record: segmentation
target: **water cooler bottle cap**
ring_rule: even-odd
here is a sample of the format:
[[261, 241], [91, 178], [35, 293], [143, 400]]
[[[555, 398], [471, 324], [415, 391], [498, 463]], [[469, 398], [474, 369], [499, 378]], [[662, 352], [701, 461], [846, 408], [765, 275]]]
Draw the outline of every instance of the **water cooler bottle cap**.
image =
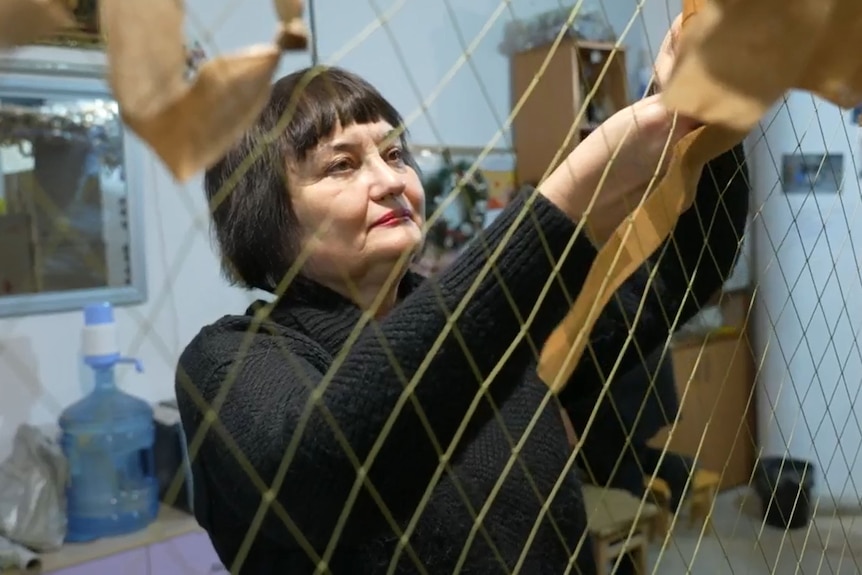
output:
[[84, 306], [83, 350], [86, 363], [93, 367], [108, 367], [120, 363], [133, 363], [138, 372], [143, 372], [143, 367], [139, 359], [121, 356], [118, 345], [115, 320], [112, 306], [108, 301]]
[[83, 344], [83, 352], [86, 359], [101, 364], [116, 363], [120, 356], [117, 338], [116, 327], [112, 305], [106, 301], [85, 306], [84, 311]]
[[85, 325], [89, 326], [96, 325], [110, 324], [114, 323], [114, 319], [113, 308], [111, 304], [107, 302], [103, 302], [101, 303], [91, 304], [86, 306], [84, 310]]

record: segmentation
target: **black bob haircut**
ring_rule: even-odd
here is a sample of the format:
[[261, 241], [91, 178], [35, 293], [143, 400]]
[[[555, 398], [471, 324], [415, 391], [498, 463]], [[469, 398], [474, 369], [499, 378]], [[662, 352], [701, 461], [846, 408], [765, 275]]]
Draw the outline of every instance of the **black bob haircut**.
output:
[[[287, 163], [300, 161], [324, 139], [332, 135], [338, 126], [386, 121], [394, 127], [403, 129], [403, 119], [394, 107], [369, 83], [355, 74], [336, 67], [314, 67], [303, 69], [283, 77], [273, 84], [269, 100], [255, 123], [227, 153], [204, 174], [204, 187], [210, 210], [212, 227], [219, 251], [223, 273], [232, 284], [273, 293], [299, 253], [299, 226], [290, 200], [286, 172]], [[406, 131], [402, 131], [401, 140], [405, 150], [407, 163], [415, 168], [416, 164], [407, 150]]]

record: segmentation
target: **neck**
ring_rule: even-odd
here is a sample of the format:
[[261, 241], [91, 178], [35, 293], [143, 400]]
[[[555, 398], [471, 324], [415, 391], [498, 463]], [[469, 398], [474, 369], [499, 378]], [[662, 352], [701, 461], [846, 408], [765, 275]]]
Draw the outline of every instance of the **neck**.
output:
[[389, 313], [396, 305], [398, 297], [398, 285], [403, 274], [392, 286], [383, 293], [384, 285], [360, 287], [360, 289], [354, 292], [350, 298], [357, 306], [366, 311], [374, 309], [374, 317], [382, 317]]
[[326, 282], [324, 285], [351, 301], [364, 311], [373, 310], [375, 317], [381, 317], [387, 314], [397, 303], [400, 284], [406, 273], [406, 268], [396, 272], [389, 266], [386, 270], [370, 270], [360, 277], [344, 277], [341, 282]]

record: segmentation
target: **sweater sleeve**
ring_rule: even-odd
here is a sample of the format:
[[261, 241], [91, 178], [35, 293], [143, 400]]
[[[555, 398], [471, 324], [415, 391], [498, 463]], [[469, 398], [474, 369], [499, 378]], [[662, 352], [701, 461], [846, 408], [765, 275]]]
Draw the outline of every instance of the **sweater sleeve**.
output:
[[[572, 378], [560, 398], [576, 429], [580, 429], [588, 414], [583, 408], [585, 397], [594, 397], [619, 359], [615, 380], [635, 367], [655, 349], [665, 344], [671, 332], [686, 322], [698, 312], [701, 306], [717, 293], [732, 271], [745, 228], [749, 205], [749, 182], [743, 147], [739, 145], [706, 165], [699, 183], [695, 202], [680, 218], [672, 234], [646, 265], [625, 282], [600, 316], [591, 335], [590, 346], [573, 373]], [[614, 397], [623, 397], [626, 390], [618, 389]]]
[[[315, 357], [313, 344], [298, 337], [257, 335], [248, 353], [235, 361], [245, 336], [244, 328], [219, 335], [220, 343], [199, 335], [184, 352], [179, 364], [208, 404], [213, 402], [223, 384], [232, 386], [219, 410], [219, 422], [262, 481], [271, 484], [286, 453], [294, 453], [275, 497], [318, 553], [323, 551], [348, 500], [356, 476], [355, 461], [365, 461], [382, 435], [386, 436], [366, 474], [391, 515], [401, 524], [411, 517], [439, 464], [439, 455], [425, 425], [445, 452], [479, 391], [479, 383], [494, 370], [536, 307], [523, 339], [496, 373], [491, 392], [499, 401], [519, 383], [535, 352], [534, 343], [544, 341], [568, 309], [564, 293], [578, 293], [597, 251], [564, 213], [539, 195], [529, 208], [524, 197], [515, 200], [448, 270], [422, 284], [382, 320], [366, 327], [329, 372]], [[200, 450], [214, 494], [250, 523], [261, 502], [261, 495], [228, 447], [212, 431]], [[340, 540], [345, 545], [359, 545], [365, 537], [386, 528], [373, 496], [361, 489]], [[190, 442], [201, 418], [185, 395], [178, 377], [177, 390]], [[271, 514], [263, 529], [275, 541], [291, 540], [281, 520]], [[490, 271], [481, 278], [490, 254], [506, 240], [505, 247]], [[402, 401], [405, 384], [420, 373], [412, 398]], [[562, 266], [544, 300], [543, 290], [559, 260]], [[452, 330], [447, 333], [447, 316], [464, 306]], [[402, 402], [401, 413], [387, 430], [387, 419]], [[306, 406], [318, 394], [318, 406], [305, 416]], [[334, 434], [330, 418], [342, 432]], [[304, 431], [297, 432], [306, 416]], [[356, 456], [352, 462], [347, 446]]]

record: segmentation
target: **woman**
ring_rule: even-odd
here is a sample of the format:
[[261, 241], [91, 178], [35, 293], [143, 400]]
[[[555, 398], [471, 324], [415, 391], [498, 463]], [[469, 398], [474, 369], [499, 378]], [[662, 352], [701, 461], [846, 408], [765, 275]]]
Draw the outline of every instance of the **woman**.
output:
[[[584, 281], [597, 250], [575, 222], [585, 222], [594, 238], [607, 237], [648, 185], [669, 136], [676, 140], [695, 126], [687, 119], [674, 123], [658, 98], [648, 98], [615, 115], [581, 144], [542, 185], [536, 198], [520, 197], [445, 270], [428, 280], [406, 271], [410, 255], [418, 252], [423, 240], [423, 191], [407, 147], [400, 116], [372, 86], [341, 69], [302, 71], [277, 81], [264, 114], [238, 145], [206, 174], [205, 187], [213, 207], [213, 224], [227, 273], [239, 284], [277, 294], [273, 307], [259, 301], [243, 315], [225, 317], [201, 330], [180, 357], [176, 389], [184, 427], [194, 459], [195, 512], [228, 569], [256, 575], [323, 572], [356, 574], [387, 573], [563, 573], [571, 561], [574, 573], [594, 572], [579, 484], [567, 465], [571, 452], [561, 420], [536, 373], [536, 351], [565, 314]], [[647, 274], [638, 274], [620, 289], [621, 306], [608, 306], [591, 340], [597, 366], [580, 365], [561, 402], [594, 393], [627, 341], [627, 325], [647, 293], [634, 336], [642, 349], [660, 346], [669, 331], [664, 317], [691, 316], [729, 273], [747, 212], [747, 190], [736, 174], [737, 160], [728, 154], [704, 178], [694, 206], [681, 219], [674, 234], [685, 240], [654, 261], [656, 289], [646, 289]], [[593, 194], [619, 143], [620, 148], [592, 212]], [[544, 297], [545, 284], [561, 259], [560, 270]], [[623, 365], [637, 360], [630, 345]], [[479, 391], [488, 375], [487, 393]]]

